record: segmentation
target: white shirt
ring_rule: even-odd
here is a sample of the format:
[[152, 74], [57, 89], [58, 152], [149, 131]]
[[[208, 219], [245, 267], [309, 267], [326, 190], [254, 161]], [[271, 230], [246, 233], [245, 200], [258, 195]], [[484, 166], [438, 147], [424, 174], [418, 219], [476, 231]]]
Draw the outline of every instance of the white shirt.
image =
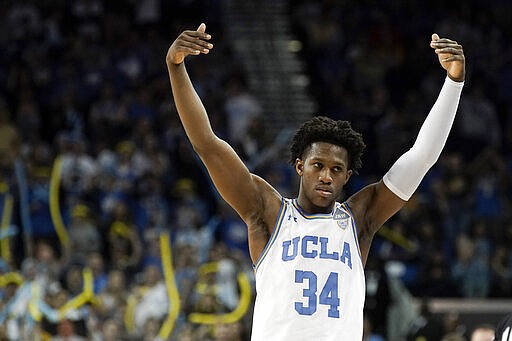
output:
[[256, 287], [257, 294], [253, 319], [252, 341], [293, 340], [310, 340], [314, 341], [335, 340], [361, 340], [363, 329], [363, 311], [365, 295], [365, 284], [364, 271], [359, 248], [356, 228], [350, 209], [344, 204], [336, 203], [332, 213], [326, 214], [306, 214], [298, 205], [296, 200], [283, 199], [278, 218], [269, 242], [255, 265]]

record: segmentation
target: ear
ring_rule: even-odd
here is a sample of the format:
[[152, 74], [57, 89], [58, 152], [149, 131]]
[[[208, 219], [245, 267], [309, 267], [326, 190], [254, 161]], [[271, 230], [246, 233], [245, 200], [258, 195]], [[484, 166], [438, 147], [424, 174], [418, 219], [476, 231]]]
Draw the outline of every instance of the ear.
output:
[[304, 161], [298, 158], [295, 161], [295, 169], [298, 175], [301, 176], [303, 175], [304, 169]]
[[346, 178], [344, 184], [344, 185], [348, 182], [350, 178], [353, 173], [353, 171], [352, 170], [348, 170], [347, 173]]

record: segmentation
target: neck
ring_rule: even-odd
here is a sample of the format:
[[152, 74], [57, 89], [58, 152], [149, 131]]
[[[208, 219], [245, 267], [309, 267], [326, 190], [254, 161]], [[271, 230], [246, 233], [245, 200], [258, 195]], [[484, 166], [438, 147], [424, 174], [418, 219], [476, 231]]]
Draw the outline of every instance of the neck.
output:
[[316, 205], [311, 201], [301, 192], [300, 192], [298, 197], [297, 198], [297, 202], [298, 204], [305, 213], [312, 214], [326, 214], [331, 213], [335, 204], [335, 202], [331, 202], [326, 206], [318, 206]]

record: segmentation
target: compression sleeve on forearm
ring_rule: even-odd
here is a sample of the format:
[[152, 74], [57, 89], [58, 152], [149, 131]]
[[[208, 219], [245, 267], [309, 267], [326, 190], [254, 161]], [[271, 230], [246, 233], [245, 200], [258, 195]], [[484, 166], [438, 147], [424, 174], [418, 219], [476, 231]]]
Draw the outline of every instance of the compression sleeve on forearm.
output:
[[457, 109], [464, 82], [456, 82], [447, 77], [436, 101], [424, 122], [419, 132], [416, 140], [411, 149], [401, 156], [384, 176], [383, 179], [384, 184], [394, 193], [403, 200], [408, 200], [412, 195], [429, 169], [437, 160], [445, 144], [453, 123]]

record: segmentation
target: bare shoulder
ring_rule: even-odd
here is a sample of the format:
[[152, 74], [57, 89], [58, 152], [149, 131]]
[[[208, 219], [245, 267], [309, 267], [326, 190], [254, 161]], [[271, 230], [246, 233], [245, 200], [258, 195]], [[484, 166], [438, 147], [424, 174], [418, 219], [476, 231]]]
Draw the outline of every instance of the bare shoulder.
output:
[[249, 249], [253, 263], [256, 263], [260, 256], [263, 250], [267, 244], [275, 226], [275, 224], [281, 206], [282, 198], [281, 194], [272, 186], [266, 181], [257, 175], [251, 174], [252, 181], [257, 189], [258, 197], [257, 202], [257, 207], [246, 217], [245, 222], [248, 229]]
[[375, 225], [374, 219], [371, 217], [372, 213], [372, 206], [374, 205], [378, 183], [372, 183], [354, 194], [346, 201], [352, 212], [356, 227], [357, 227], [357, 237], [363, 262], [365, 265], [368, 256], [370, 247], [374, 236], [378, 228]]
[[407, 203], [394, 193], [381, 181], [368, 185], [350, 197], [347, 201], [354, 215], [359, 228], [370, 235], [372, 235], [392, 216]]
[[346, 201], [352, 212], [359, 228], [361, 229], [366, 228], [367, 222], [367, 218], [368, 208], [371, 204], [372, 201], [375, 194], [377, 183], [373, 183], [366, 186], [348, 198]]
[[259, 219], [263, 219], [266, 225], [272, 228], [280, 209], [282, 199], [282, 195], [270, 184], [265, 180], [259, 176], [254, 174], [251, 174], [253, 181], [256, 186], [260, 196], [261, 200], [260, 206]]

